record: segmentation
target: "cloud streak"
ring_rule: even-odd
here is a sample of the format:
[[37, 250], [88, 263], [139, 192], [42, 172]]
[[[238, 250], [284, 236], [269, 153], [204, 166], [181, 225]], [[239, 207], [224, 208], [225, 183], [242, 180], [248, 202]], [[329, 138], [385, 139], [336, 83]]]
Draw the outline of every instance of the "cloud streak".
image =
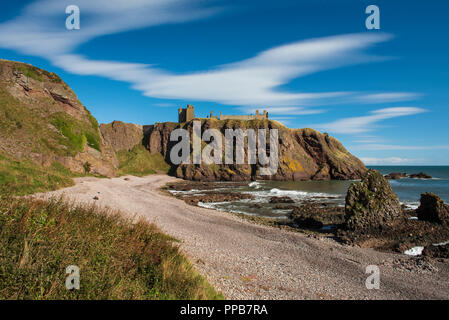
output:
[[365, 164], [366, 165], [396, 165], [416, 163], [420, 161], [420, 159], [412, 159], [396, 157], [379, 158], [369, 157], [361, 157], [360, 160], [362, 160]]
[[376, 124], [384, 120], [393, 118], [413, 115], [425, 112], [428, 110], [415, 107], [394, 107], [390, 108], [386, 108], [373, 111], [368, 116], [355, 117], [340, 119], [333, 122], [322, 124], [318, 124], [313, 126], [328, 132], [344, 134], [358, 134], [372, 131], [376, 128]]
[[[250, 111], [261, 105], [267, 106], [272, 114], [295, 114], [299, 115], [319, 113], [324, 110], [303, 109], [307, 106], [326, 103], [331, 105], [334, 100], [347, 101], [369, 101], [377, 103], [409, 100], [415, 97], [413, 93], [394, 92], [371, 94], [362, 94], [351, 92], [321, 92], [317, 93], [291, 92], [279, 88], [295, 79], [313, 73], [357, 64], [375, 62], [386, 59], [365, 53], [369, 48], [392, 39], [392, 35], [379, 33], [348, 34], [294, 42], [266, 50], [246, 59], [232, 63], [213, 67], [208, 70], [179, 74], [160, 69], [152, 65], [115, 61], [103, 61], [93, 60], [74, 52], [77, 47], [97, 37], [132, 30], [171, 23], [181, 23], [213, 16], [222, 11], [222, 8], [206, 6], [203, 1], [181, 0], [155, 0], [151, 1], [137, 0], [79, 0], [76, 4], [80, 7], [82, 16], [81, 29], [74, 32], [65, 30], [64, 23], [66, 6], [73, 3], [63, 0], [45, 0], [33, 3], [25, 8], [20, 16], [0, 25], [0, 47], [17, 50], [22, 53], [46, 58], [53, 64], [68, 72], [81, 75], [93, 75], [130, 83], [133, 89], [141, 91], [145, 96], [156, 98], [219, 102], [223, 104], [241, 106]], [[338, 123], [333, 126], [338, 129]], [[371, 119], [377, 118], [374, 114]]]

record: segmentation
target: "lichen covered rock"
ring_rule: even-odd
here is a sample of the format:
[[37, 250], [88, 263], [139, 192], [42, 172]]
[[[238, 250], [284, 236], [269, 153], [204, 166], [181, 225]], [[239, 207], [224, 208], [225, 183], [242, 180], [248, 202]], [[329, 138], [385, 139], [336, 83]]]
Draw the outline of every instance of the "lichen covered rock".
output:
[[346, 195], [345, 214], [346, 220], [344, 225], [346, 229], [363, 233], [367, 233], [387, 227], [396, 219], [402, 217], [402, 210], [397, 196], [393, 191], [388, 181], [377, 170], [369, 170], [365, 176], [360, 182], [356, 182], [351, 185]]

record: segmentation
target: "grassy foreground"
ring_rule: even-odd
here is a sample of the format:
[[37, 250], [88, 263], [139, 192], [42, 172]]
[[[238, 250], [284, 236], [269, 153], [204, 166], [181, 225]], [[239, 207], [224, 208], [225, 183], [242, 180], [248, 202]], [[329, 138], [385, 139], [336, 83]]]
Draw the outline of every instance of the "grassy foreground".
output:
[[[112, 212], [92, 206], [84, 206], [69, 204], [62, 199], [43, 201], [30, 198], [17, 198], [0, 194], [0, 299], [212, 299], [223, 298], [194, 269], [190, 262], [182, 255], [172, 239], [160, 232], [154, 225], [142, 220], [135, 223], [125, 218], [118, 212]], [[69, 264], [80, 267], [80, 290], [69, 290], [65, 288], [66, 268]]]
[[18, 161], [0, 153], [0, 193], [11, 193], [17, 195], [22, 195], [40, 192], [44, 192], [70, 186], [74, 185], [74, 182], [72, 178], [76, 175], [62, 165], [56, 162], [49, 167], [44, 167], [34, 163], [30, 160], [26, 160]]

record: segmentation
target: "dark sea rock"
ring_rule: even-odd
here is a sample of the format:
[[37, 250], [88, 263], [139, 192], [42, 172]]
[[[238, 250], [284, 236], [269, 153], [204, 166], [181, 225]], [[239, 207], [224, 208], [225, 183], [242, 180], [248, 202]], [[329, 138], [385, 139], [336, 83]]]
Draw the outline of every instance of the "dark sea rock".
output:
[[384, 178], [389, 179], [398, 179], [405, 178], [407, 177], [407, 173], [393, 172], [384, 176], [386, 177]]
[[289, 197], [285, 196], [281, 196], [283, 197], [271, 197], [269, 202], [274, 204], [277, 203], [294, 203], [294, 200]]
[[403, 216], [402, 209], [397, 196], [393, 191], [388, 181], [377, 170], [369, 170], [360, 182], [353, 183], [349, 188], [346, 198], [345, 210], [346, 220], [344, 226], [347, 230], [358, 231], [356, 232], [368, 233], [372, 230], [378, 230], [388, 226], [396, 219]]
[[244, 199], [254, 199], [254, 196], [250, 194], [238, 193], [225, 193], [213, 192], [209, 192], [201, 195], [188, 195], [181, 197], [185, 202], [192, 205], [197, 205], [199, 201], [203, 203], [216, 202], [229, 202], [236, 201]]
[[419, 220], [427, 221], [442, 224], [449, 225], [449, 205], [445, 204], [443, 200], [438, 196], [432, 193], [425, 193], [421, 195], [420, 205], [416, 211]]
[[432, 179], [432, 176], [429, 175], [423, 172], [419, 172], [421, 173], [417, 173], [409, 175], [410, 178], [419, 179]]
[[435, 258], [449, 258], [449, 244], [444, 244], [446, 245], [440, 245], [434, 246], [436, 245], [430, 245], [425, 247], [422, 253], [422, 255]]
[[301, 228], [319, 229], [326, 225], [336, 225], [341, 224], [344, 220], [344, 209], [340, 207], [321, 206], [322, 204], [314, 202], [307, 202], [299, 207], [295, 207], [290, 215], [293, 222]]

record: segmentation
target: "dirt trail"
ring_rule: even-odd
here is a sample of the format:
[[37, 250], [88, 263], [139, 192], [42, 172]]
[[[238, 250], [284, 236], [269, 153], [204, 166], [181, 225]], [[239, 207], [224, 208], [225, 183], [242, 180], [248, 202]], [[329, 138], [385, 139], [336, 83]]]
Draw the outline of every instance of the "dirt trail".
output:
[[[187, 205], [182, 201], [162, 194], [158, 189], [163, 185], [178, 179], [163, 175], [153, 175], [141, 178], [131, 176], [111, 179], [77, 178], [75, 186], [38, 196], [44, 197], [63, 194], [76, 201], [87, 202], [118, 209], [129, 214], [146, 217], [149, 221], [154, 222], [165, 232], [181, 240], [181, 247], [197, 268], [209, 281], [229, 299], [449, 299], [449, 265], [433, 260], [422, 265], [408, 256], [377, 252], [372, 250], [341, 245], [330, 239], [291, 232], [254, 224], [230, 214]], [[380, 289], [368, 290], [365, 285], [366, 278], [365, 269], [367, 265], [378, 265], [380, 269]], [[96, 195], [100, 200], [93, 200]]]

